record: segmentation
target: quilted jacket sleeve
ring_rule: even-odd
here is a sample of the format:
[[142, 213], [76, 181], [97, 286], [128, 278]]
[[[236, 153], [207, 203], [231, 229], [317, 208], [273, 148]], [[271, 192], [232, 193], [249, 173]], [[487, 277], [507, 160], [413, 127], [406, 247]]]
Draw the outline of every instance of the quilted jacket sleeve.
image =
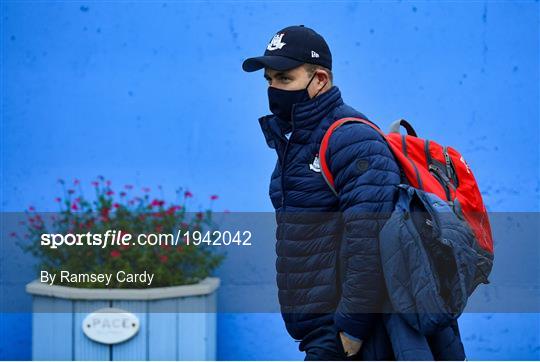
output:
[[339, 197], [340, 209], [343, 214], [344, 226], [341, 262], [345, 263], [342, 287], [342, 295], [334, 319], [336, 326], [351, 335], [364, 340], [369, 336], [376, 314], [380, 309], [385, 288], [380, 260], [378, 234], [393, 209], [396, 186], [400, 181], [400, 174], [398, 166], [386, 142], [381, 135], [366, 124], [348, 123], [336, 129], [330, 139], [326, 155], [326, 159], [334, 179], [335, 187]]

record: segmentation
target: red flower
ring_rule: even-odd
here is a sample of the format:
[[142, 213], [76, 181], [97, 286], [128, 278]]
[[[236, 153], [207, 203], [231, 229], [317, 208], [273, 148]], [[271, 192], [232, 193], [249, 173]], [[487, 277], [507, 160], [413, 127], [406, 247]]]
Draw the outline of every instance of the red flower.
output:
[[79, 208], [77, 203], [73, 203], [71, 207], [72, 210], [78, 210]]
[[160, 207], [164, 205], [164, 201], [162, 200], [154, 199], [151, 203], [152, 206], [155, 206]]
[[92, 186], [97, 187], [98, 187], [99, 183], [97, 181], [93, 181], [91, 182]]
[[166, 255], [161, 255], [159, 258], [162, 263], [167, 263], [168, 259], [168, 256]]
[[122, 191], [119, 193], [120, 197], [122, 197], [126, 196], [126, 192]]
[[114, 191], [110, 190], [109, 189], [106, 193], [107, 196], [110, 196], [114, 194]]
[[217, 200], [218, 199], [218, 195], [211, 195], [210, 199], [213, 200]]
[[114, 203], [113, 206], [115, 208], [119, 208], [121, 205], [118, 203]]
[[114, 258], [120, 257], [121, 256], [121, 252], [117, 250], [113, 250], [110, 252], [110, 256]]
[[198, 218], [196, 219], [202, 220], [203, 216], [203, 213], [201, 212], [197, 212], [196, 217]]
[[61, 202], [61, 198], [60, 197], [56, 197], [55, 200], [57, 202]]
[[29, 206], [28, 210], [32, 212], [36, 210], [35, 209], [33, 206]]
[[189, 191], [185, 191], [184, 193], [184, 197], [187, 198], [193, 197], [193, 194]]
[[183, 247], [181, 246], [179, 246], [176, 248], [178, 252], [183, 252]]
[[170, 215], [174, 214], [175, 211], [180, 209], [182, 207], [175, 205], [170, 207], [169, 207], [166, 212], [166, 214]]

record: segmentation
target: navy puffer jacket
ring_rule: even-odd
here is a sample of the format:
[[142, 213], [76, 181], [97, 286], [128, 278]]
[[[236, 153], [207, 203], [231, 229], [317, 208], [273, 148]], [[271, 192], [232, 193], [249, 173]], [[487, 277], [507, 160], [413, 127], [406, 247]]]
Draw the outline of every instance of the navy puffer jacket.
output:
[[277, 227], [276, 232], [276, 261], [278, 296], [287, 330], [294, 339], [300, 340], [317, 327], [335, 323], [338, 329], [362, 339], [367, 339], [371, 334], [386, 293], [381, 267], [378, 236], [380, 230], [392, 211], [400, 178], [398, 165], [381, 135], [367, 125], [354, 123], [341, 126], [332, 134], [327, 152], [327, 161], [335, 181], [337, 197], [331, 190], [320, 173], [316, 158], [324, 133], [333, 122], [344, 117], [367, 117], [343, 102], [339, 89], [335, 86], [314, 99], [294, 105], [291, 125], [272, 115], [261, 117], [259, 121], [269, 147], [276, 150], [278, 159], [270, 181], [270, 197], [276, 212]]

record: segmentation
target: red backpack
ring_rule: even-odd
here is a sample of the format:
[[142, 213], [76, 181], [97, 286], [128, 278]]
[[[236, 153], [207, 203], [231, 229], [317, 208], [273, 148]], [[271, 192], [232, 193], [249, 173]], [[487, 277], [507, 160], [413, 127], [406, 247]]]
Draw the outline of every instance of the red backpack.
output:
[[[329, 186], [335, 193], [334, 180], [326, 161], [326, 152], [330, 136], [336, 128], [348, 122], [360, 122], [370, 126], [383, 136], [387, 142], [406, 179], [407, 183], [416, 188], [435, 194], [448, 203], [459, 217], [467, 222], [474, 234], [480, 248], [493, 255], [493, 241], [490, 223], [487, 214], [478, 186], [472, 172], [461, 154], [452, 147], [442, 146], [434, 141], [418, 138], [414, 129], [407, 121], [402, 119], [392, 123], [389, 134], [384, 134], [378, 127], [371, 122], [363, 119], [350, 117], [340, 119], [334, 122], [325, 133], [320, 146], [319, 155], [322, 174]], [[400, 126], [404, 126], [408, 134], [404, 135], [399, 133]]]

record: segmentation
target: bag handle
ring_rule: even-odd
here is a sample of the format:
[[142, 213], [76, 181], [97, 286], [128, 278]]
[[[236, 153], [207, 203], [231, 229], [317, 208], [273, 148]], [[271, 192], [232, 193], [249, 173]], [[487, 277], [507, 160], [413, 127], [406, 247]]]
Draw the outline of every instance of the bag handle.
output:
[[389, 133], [400, 133], [399, 129], [401, 125], [402, 126], [406, 129], [408, 135], [415, 137], [418, 137], [416, 132], [410, 123], [404, 119], [398, 119], [391, 124], [390, 128]]

